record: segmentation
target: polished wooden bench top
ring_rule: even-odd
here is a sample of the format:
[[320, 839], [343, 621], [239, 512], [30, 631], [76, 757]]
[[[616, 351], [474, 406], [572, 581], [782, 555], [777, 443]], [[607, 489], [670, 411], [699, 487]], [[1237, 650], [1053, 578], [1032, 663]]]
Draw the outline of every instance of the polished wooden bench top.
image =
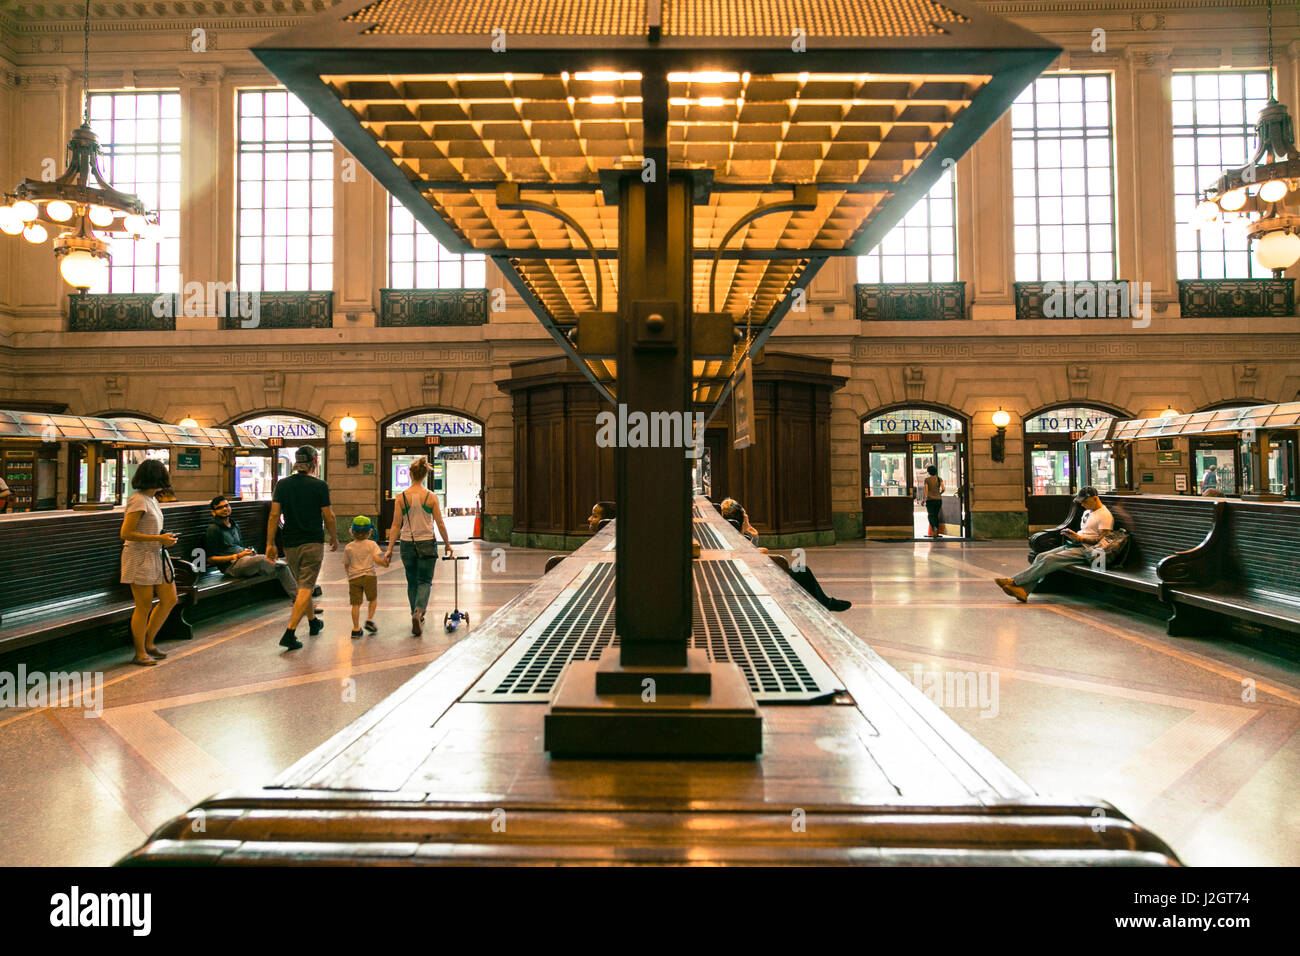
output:
[[[463, 702], [462, 695], [592, 561], [613, 561], [611, 525], [357, 721], [256, 792], [219, 795], [201, 805], [206, 829], [197, 835], [186, 816], [165, 826], [127, 862], [248, 862], [400, 859], [409, 862], [489, 862], [554, 860], [836, 862], [1081, 862], [1168, 863], [1173, 854], [1158, 840], [1098, 801], [1046, 801], [984, 748], [705, 504], [706, 521], [728, 550], [704, 551], [700, 560], [741, 559], [840, 679], [849, 696], [840, 704], [763, 706], [763, 755], [753, 761], [553, 760], [542, 750], [544, 704]], [[791, 824], [800, 812], [822, 828], [814, 841]], [[499, 834], [490, 826], [492, 811], [504, 811], [511, 823]], [[1111, 825], [1096, 827], [1099, 805]]]

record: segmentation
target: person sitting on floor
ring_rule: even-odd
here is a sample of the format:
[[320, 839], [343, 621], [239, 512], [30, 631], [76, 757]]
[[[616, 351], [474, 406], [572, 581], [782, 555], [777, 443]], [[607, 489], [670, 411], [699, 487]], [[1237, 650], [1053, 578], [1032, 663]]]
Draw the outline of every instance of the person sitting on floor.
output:
[[1050, 573], [1071, 564], [1090, 563], [1089, 546], [1097, 544], [1105, 532], [1114, 529], [1113, 515], [1100, 500], [1096, 487], [1089, 486], [1080, 490], [1073, 500], [1085, 509], [1079, 533], [1066, 529], [1060, 533], [1069, 543], [1038, 554], [1030, 566], [1012, 578], [998, 578], [994, 581], [1002, 590], [1022, 603], [1027, 602], [1028, 595]]
[[[812, 571], [806, 567], [799, 570], [791, 570], [783, 556], [777, 555], [768, 555], [824, 607], [832, 611], [842, 611], [851, 607], [851, 602], [844, 600], [832, 598], [825, 594]], [[753, 543], [759, 534], [749, 523], [747, 514], [739, 502], [731, 497], [722, 502], [720, 508], [722, 517]], [[766, 548], [758, 548], [764, 553], [768, 553]]]

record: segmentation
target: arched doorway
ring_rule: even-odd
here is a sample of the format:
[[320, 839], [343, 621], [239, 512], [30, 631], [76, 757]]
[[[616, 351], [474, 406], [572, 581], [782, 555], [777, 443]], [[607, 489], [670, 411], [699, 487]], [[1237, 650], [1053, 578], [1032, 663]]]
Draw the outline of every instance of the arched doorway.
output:
[[921, 497], [928, 466], [935, 465], [945, 485], [942, 518], [950, 537], [969, 537], [970, 529], [968, 482], [969, 469], [968, 420], [960, 412], [937, 405], [912, 404], [879, 410], [861, 419], [864, 528], [867, 538], [916, 539], [925, 537], [929, 522]]
[[394, 500], [410, 483], [409, 465], [420, 457], [426, 457], [433, 467], [426, 486], [438, 496], [449, 534], [453, 541], [469, 540], [473, 535], [475, 518], [481, 509], [484, 476], [482, 423], [461, 413], [437, 409], [426, 409], [400, 414], [382, 426], [380, 515], [384, 535], [393, 520]]
[[[1129, 418], [1129, 413], [1114, 407], [1068, 403], [1058, 403], [1035, 411], [1023, 418], [1026, 509], [1030, 531], [1057, 525], [1068, 512], [1073, 495], [1078, 489], [1079, 463], [1076, 459], [1076, 442], [1085, 432], [1114, 418]], [[1109, 476], [1111, 461], [1099, 452], [1093, 475]], [[1113, 490], [1113, 480], [1104, 491]], [[1105, 485], [1106, 479], [1099, 476], [1098, 481]]]
[[306, 445], [315, 448], [318, 456], [317, 478], [326, 479], [327, 426], [322, 422], [293, 412], [268, 411], [250, 414], [227, 424], [240, 426], [264, 441], [268, 447], [264, 449], [235, 449], [230, 478], [227, 485], [232, 496], [244, 499], [271, 499], [277, 481], [290, 475], [294, 469], [296, 448]]

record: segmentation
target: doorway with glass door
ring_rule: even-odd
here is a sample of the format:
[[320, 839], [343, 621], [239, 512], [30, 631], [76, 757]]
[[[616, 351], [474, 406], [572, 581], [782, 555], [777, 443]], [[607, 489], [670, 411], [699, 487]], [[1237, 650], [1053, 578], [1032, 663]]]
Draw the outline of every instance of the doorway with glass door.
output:
[[[968, 469], [963, 421], [944, 413], [922, 408], [907, 408], [884, 413], [864, 420], [862, 433], [863, 505], [865, 536], [872, 539], [905, 539], [964, 538], [969, 536], [969, 509], [965, 477]], [[942, 482], [940, 524], [932, 535], [924, 489], [929, 468], [933, 466]]]

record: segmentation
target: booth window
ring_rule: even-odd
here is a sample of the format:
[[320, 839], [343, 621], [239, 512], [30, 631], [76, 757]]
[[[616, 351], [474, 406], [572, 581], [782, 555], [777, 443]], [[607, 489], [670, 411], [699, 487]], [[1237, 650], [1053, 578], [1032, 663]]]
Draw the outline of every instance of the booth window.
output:
[[1213, 226], [1196, 230], [1195, 208], [1201, 198], [1201, 190], [1215, 182], [1226, 168], [1244, 166], [1253, 153], [1256, 119], [1268, 100], [1268, 74], [1267, 70], [1237, 71], [1174, 72], [1171, 79], [1175, 207], [1175, 230], [1177, 277], [1181, 279], [1213, 279], [1269, 276], [1268, 270], [1262, 270], [1249, 254], [1246, 233], [1240, 228]]
[[93, 293], [151, 293], [179, 291], [179, 220], [181, 177], [181, 110], [180, 93], [172, 91], [91, 92], [89, 99], [91, 122], [98, 134], [101, 146], [100, 169], [117, 190], [138, 195], [148, 209], [158, 211], [162, 237], [159, 242], [137, 242], [128, 238], [110, 238], [111, 265], [104, 280], [89, 290]]
[[485, 255], [451, 253], [394, 198], [390, 196], [389, 282], [391, 288], [412, 289], [485, 288]]
[[858, 258], [858, 281], [864, 283], [906, 283], [955, 282], [957, 278], [956, 249], [956, 199], [953, 173], [950, 166], [938, 179], [927, 194], [885, 236], [871, 253]]
[[314, 118], [297, 97], [283, 90], [240, 90], [238, 100], [237, 274], [239, 289], [249, 291], [332, 290], [334, 157], [332, 136], [321, 120]]
[[1040, 76], [1012, 103], [1015, 280], [1021, 282], [1077, 280], [1111, 280], [1116, 279], [1114, 161], [1111, 79], [1108, 74]]

